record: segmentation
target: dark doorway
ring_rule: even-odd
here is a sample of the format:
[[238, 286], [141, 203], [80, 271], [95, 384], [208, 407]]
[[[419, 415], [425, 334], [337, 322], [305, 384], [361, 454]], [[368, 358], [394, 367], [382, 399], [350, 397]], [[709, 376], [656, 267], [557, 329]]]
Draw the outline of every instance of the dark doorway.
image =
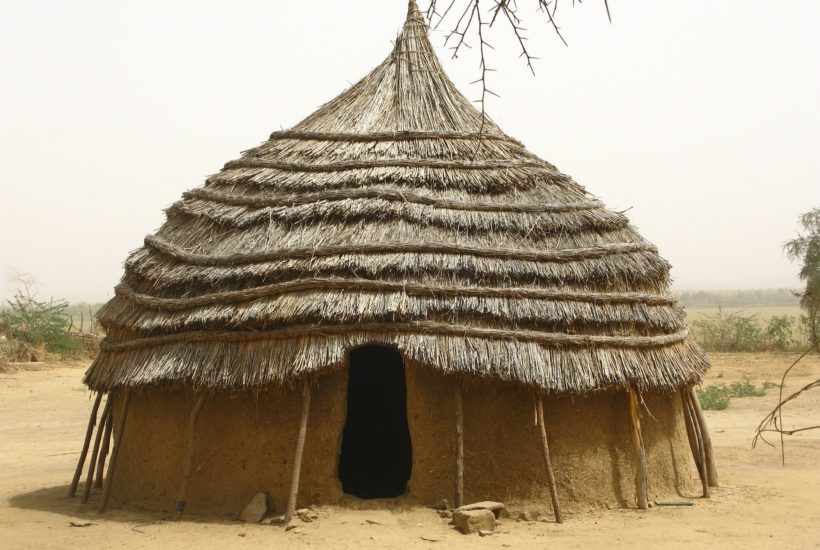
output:
[[405, 374], [402, 358], [398, 351], [384, 346], [368, 345], [350, 352], [347, 409], [347, 414], [339, 463], [339, 476], [344, 492], [364, 499], [397, 497], [405, 492], [412, 465], [412, 450], [407, 419]]

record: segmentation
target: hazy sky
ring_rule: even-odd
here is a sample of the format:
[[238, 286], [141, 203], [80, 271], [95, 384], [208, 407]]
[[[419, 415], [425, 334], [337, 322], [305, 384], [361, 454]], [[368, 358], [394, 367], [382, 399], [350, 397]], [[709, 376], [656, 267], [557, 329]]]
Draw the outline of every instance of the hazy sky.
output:
[[[35, 274], [43, 284], [42, 294], [95, 302], [111, 296], [127, 254], [163, 222], [165, 208], [241, 152], [265, 140], [271, 131], [291, 126], [355, 82], [386, 57], [406, 12], [405, 0], [283, 1], [60, 1], [0, 0], [0, 270], [16, 269]], [[568, 48], [530, 11], [530, 47], [538, 56], [535, 78], [525, 69], [505, 28], [493, 30], [490, 87], [502, 97], [489, 102], [487, 111], [508, 132], [616, 209], [628, 209], [631, 220], [672, 264], [676, 288], [733, 288], [798, 286], [797, 267], [784, 259], [780, 245], [796, 233], [798, 215], [820, 202], [820, 1], [731, 0], [691, 2], [667, 0], [610, 0], [614, 23], [609, 26], [601, 3], [590, 0], [574, 10], [566, 0], [559, 11]], [[471, 98], [476, 97], [477, 62], [470, 54], [451, 61], [439, 32], [432, 39], [456, 84]], [[11, 293], [3, 280], [0, 295]], [[535, 0], [518, 0], [523, 9]]]

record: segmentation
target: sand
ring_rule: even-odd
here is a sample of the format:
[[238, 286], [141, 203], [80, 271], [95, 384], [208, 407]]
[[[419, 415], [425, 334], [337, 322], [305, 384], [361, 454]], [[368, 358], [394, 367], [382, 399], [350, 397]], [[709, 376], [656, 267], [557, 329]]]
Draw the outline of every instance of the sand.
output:
[[[653, 508], [643, 513], [636, 510], [605, 510], [571, 514], [563, 524], [501, 520], [495, 535], [485, 537], [460, 535], [431, 509], [380, 510], [375, 508], [357, 510], [323, 507], [317, 509], [319, 519], [286, 532], [278, 527], [192, 517], [178, 524], [156, 514], [129, 510], [111, 510], [102, 516], [66, 495], [86, 424], [91, 399], [80, 382], [85, 363], [66, 365], [30, 365], [0, 375], [0, 545], [4, 548], [141, 548], [146, 547], [210, 549], [272, 547], [305, 548], [447, 548], [455, 546], [497, 548], [659, 548], [820, 548], [820, 431], [806, 432], [786, 438], [786, 466], [780, 465], [780, 449], [766, 446], [749, 447], [756, 423], [776, 404], [776, 388], [765, 397], [734, 399], [727, 410], [706, 412], [714, 443], [721, 485], [709, 500], [693, 499], [693, 508]], [[748, 378], [760, 384], [765, 380], [777, 381], [794, 354], [713, 354], [713, 368], [706, 383], [725, 383]], [[817, 424], [820, 419], [820, 391], [813, 391], [787, 409], [786, 426]], [[786, 388], [796, 388], [819, 375], [820, 360], [816, 357], [796, 368]]]

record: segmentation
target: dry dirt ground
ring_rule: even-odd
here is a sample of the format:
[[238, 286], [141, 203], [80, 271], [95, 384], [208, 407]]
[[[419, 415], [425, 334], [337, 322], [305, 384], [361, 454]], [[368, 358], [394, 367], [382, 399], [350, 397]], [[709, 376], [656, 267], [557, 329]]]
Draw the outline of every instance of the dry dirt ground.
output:
[[[431, 509], [387, 510], [318, 509], [319, 519], [287, 532], [279, 527], [197, 518], [175, 524], [157, 514], [114, 509], [101, 516], [66, 495], [90, 409], [89, 397], [80, 382], [85, 364], [28, 367], [0, 375], [0, 546], [4, 548], [181, 548], [212, 549], [274, 547], [301, 548], [438, 548], [461, 547], [492, 548], [687, 548], [736, 549], [769, 548], [791, 549], [820, 548], [820, 431], [805, 432], [786, 439], [786, 467], [780, 465], [780, 449], [764, 445], [752, 450], [749, 443], [757, 422], [776, 404], [777, 390], [770, 390], [767, 397], [734, 399], [727, 410], [706, 412], [714, 443], [721, 485], [709, 500], [694, 499], [694, 507], [591, 512], [569, 516], [563, 524], [502, 520], [495, 535], [485, 537], [460, 535]], [[777, 381], [794, 356], [787, 354], [716, 354], [707, 383], [724, 383], [748, 378], [760, 384], [765, 380]], [[817, 424], [820, 417], [820, 391], [813, 391], [787, 409], [786, 426]], [[820, 360], [815, 357], [796, 368], [787, 388], [796, 388], [820, 374]]]

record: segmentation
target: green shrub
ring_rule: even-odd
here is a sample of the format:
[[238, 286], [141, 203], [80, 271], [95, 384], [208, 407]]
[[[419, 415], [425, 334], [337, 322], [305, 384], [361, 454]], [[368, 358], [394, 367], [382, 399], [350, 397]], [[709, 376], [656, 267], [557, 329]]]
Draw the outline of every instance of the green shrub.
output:
[[697, 390], [697, 395], [703, 410], [725, 410], [729, 405], [731, 396], [729, 390], [726, 386], [722, 385], [710, 385], [705, 388]]
[[9, 308], [0, 312], [0, 324], [11, 339], [21, 342], [35, 348], [42, 348], [49, 352], [64, 355], [72, 355], [80, 351], [83, 343], [69, 333], [69, 318], [64, 314], [68, 304], [62, 300], [45, 302], [38, 301], [32, 293], [18, 290], [13, 299], [8, 302]]
[[782, 351], [787, 350], [792, 345], [795, 326], [795, 318], [790, 316], [785, 315], [779, 316], [775, 315], [769, 319], [766, 328], [766, 337], [770, 348]]
[[716, 384], [710, 385], [702, 389], [698, 389], [697, 394], [703, 410], [723, 410], [728, 408], [731, 398], [748, 397], [761, 397], [766, 395], [765, 389], [777, 386], [778, 385], [771, 382], [764, 382], [762, 388], [757, 388], [754, 383], [748, 380], [732, 382], [728, 387], [724, 384]]
[[729, 390], [731, 397], [761, 397], [766, 395], [764, 388], [757, 388], [749, 379], [744, 381], [740, 381], [734, 382], [730, 385]]
[[710, 315], [706, 315], [704, 319], [695, 321], [691, 324], [698, 331], [700, 343], [709, 351], [731, 352], [740, 351], [757, 351], [765, 347], [765, 340], [763, 332], [758, 323], [756, 315], [742, 315], [741, 312], [724, 313], [720, 307], [717, 313]]
[[720, 307], [716, 313], [691, 322], [692, 333], [697, 342], [705, 351], [716, 352], [792, 351], [804, 351], [809, 344], [811, 331], [808, 316], [774, 316], [764, 323], [754, 315], [745, 315], [741, 312], [725, 313]]

